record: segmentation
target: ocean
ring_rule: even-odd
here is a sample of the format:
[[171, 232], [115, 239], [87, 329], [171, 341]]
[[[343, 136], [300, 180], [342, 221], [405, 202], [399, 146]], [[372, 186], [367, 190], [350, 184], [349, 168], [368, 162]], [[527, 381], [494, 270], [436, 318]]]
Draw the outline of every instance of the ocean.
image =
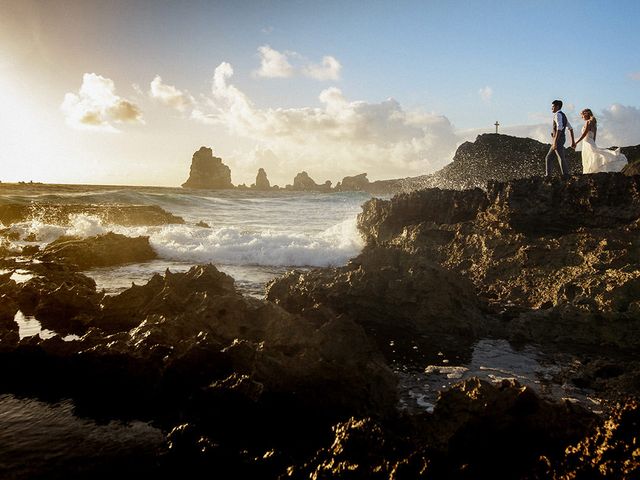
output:
[[185, 271], [194, 264], [211, 263], [235, 279], [238, 290], [251, 296], [262, 297], [267, 282], [291, 269], [342, 265], [359, 253], [363, 244], [356, 227], [356, 218], [362, 203], [371, 196], [362, 192], [314, 193], [282, 191], [263, 192], [238, 190], [210, 191], [189, 191], [176, 188], [132, 187], [49, 186], [42, 188], [25, 186], [25, 188], [5, 193], [0, 202], [30, 204], [66, 204], [89, 205], [113, 204], [126, 205], [154, 205], [185, 219], [185, 224], [128, 227], [102, 223], [98, 217], [84, 214], [73, 215], [68, 226], [48, 224], [36, 216], [28, 221], [11, 225], [11, 229], [19, 239], [12, 241], [15, 247], [27, 245], [25, 238], [34, 238], [42, 246], [64, 235], [88, 237], [111, 231], [129, 236], [148, 236], [151, 245], [158, 255], [158, 259], [151, 262], [90, 270], [85, 273], [96, 281], [98, 289], [103, 289], [109, 294], [115, 294], [131, 286], [132, 282], [143, 284], [155, 273]]

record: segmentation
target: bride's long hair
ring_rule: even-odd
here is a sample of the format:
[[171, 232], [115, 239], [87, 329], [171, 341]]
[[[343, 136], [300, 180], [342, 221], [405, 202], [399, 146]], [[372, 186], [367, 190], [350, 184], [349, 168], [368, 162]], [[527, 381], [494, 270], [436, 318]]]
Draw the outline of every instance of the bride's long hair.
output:
[[591, 109], [586, 108], [581, 111], [581, 115], [582, 114], [587, 116], [587, 121], [595, 127], [597, 128], [597, 121], [591, 110]]

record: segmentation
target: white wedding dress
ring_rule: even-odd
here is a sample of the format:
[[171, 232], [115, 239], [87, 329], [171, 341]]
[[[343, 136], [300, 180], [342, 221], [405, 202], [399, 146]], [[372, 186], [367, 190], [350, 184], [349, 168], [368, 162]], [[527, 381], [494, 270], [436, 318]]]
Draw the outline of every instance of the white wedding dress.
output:
[[619, 172], [628, 163], [625, 155], [621, 153], [619, 148], [615, 150], [609, 150], [598, 147], [595, 142], [593, 131], [589, 131], [583, 142], [582, 151], [582, 157], [583, 173], [614, 172]]

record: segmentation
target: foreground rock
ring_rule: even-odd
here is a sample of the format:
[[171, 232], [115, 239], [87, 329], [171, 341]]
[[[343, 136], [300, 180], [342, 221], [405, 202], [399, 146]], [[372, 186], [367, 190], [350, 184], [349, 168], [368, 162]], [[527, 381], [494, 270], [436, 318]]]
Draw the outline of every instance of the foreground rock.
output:
[[[542, 400], [529, 389], [508, 380], [497, 386], [471, 378], [442, 393], [438, 401], [433, 415], [416, 420], [413, 424], [400, 424], [391, 428], [367, 418], [350, 420], [334, 427], [335, 437], [331, 446], [321, 450], [305, 466], [290, 469], [290, 478], [354, 478], [358, 479], [471, 478], [552, 478], [544, 475], [546, 465], [538, 460], [542, 455], [549, 461], [556, 461], [562, 457], [566, 447], [579, 440], [589, 432], [596, 420], [593, 415], [568, 403], [555, 404]], [[624, 458], [632, 459], [630, 452]]]
[[[147, 285], [134, 286], [115, 297], [101, 297], [88, 277], [69, 271], [59, 274], [65, 294], [58, 294], [54, 282], [39, 276], [19, 285], [3, 276], [0, 285], [0, 298], [5, 299], [2, 319], [8, 319], [18, 308], [42, 321], [44, 326], [60, 334], [45, 340], [37, 336], [16, 340], [14, 327], [2, 321], [2, 338], [14, 337], [0, 348], [0, 368], [7, 372], [0, 383], [1, 391], [71, 397], [84, 409], [102, 415], [152, 419], [169, 430], [176, 424], [185, 424], [187, 431], [196, 431], [234, 454], [225, 461], [237, 465], [244, 450], [261, 457], [266, 450], [291, 451], [301, 448], [317, 448], [318, 437], [333, 423], [358, 413], [383, 418], [393, 415], [396, 402], [395, 379], [376, 349], [355, 322], [318, 310], [305, 317], [291, 314], [271, 303], [241, 296], [235, 289], [233, 279], [211, 266], [200, 266], [180, 274], [155, 275]], [[60, 336], [67, 333], [83, 334], [80, 339], [65, 341]], [[80, 305], [78, 298], [84, 298], [87, 305]]]
[[186, 182], [182, 184], [182, 188], [203, 189], [228, 189], [233, 188], [231, 181], [231, 173], [230, 168], [223, 163], [221, 158], [213, 156], [211, 148], [202, 147], [193, 154], [189, 177]]
[[551, 465], [546, 473], [548, 478], [559, 479], [629, 479], [640, 478], [640, 408], [636, 400], [629, 400], [623, 405], [616, 408], [610, 418], [599, 426], [589, 435], [576, 444], [567, 448], [564, 457], [556, 462], [544, 458]]
[[87, 238], [61, 237], [48, 245], [37, 256], [40, 260], [50, 262], [61, 262], [75, 265], [82, 269], [112, 266], [129, 263], [140, 263], [156, 259], [157, 255], [149, 243], [149, 237], [143, 236], [133, 238], [110, 232], [106, 234]]
[[[269, 287], [268, 298], [293, 311], [301, 311], [317, 301], [366, 324], [371, 317], [379, 324], [396, 325], [400, 319], [419, 319], [426, 334], [434, 332], [432, 325], [440, 323], [441, 330], [451, 329], [484, 334], [489, 333], [523, 341], [571, 346], [612, 347], [629, 353], [640, 345], [640, 243], [640, 177], [617, 174], [597, 174], [574, 177], [566, 181], [533, 178], [490, 184], [488, 190], [449, 191], [433, 189], [400, 195], [388, 201], [374, 199], [366, 203], [359, 218], [359, 228], [368, 243], [362, 254], [345, 267], [331, 270], [315, 270], [278, 279]], [[432, 302], [443, 308], [442, 314], [427, 315], [425, 308]], [[431, 270], [421, 278], [417, 273], [426, 267]]]

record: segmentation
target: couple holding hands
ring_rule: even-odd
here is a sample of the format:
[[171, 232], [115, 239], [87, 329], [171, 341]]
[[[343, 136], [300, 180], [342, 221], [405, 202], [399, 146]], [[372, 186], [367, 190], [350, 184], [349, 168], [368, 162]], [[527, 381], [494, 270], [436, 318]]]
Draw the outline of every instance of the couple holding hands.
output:
[[571, 137], [571, 147], [575, 149], [578, 143], [584, 140], [582, 151], [582, 157], [583, 173], [614, 172], [620, 171], [627, 163], [626, 157], [621, 153], [619, 148], [614, 151], [597, 147], [595, 142], [597, 131], [597, 121], [591, 110], [587, 108], [581, 111], [581, 117], [585, 121], [580, 138], [576, 142], [573, 130], [565, 114], [561, 111], [563, 103], [561, 100], [554, 100], [551, 107], [553, 114], [552, 146], [546, 157], [546, 176], [550, 176], [554, 157], [558, 160], [561, 173], [565, 178], [569, 173], [568, 166], [566, 161], [564, 145], [566, 141], [565, 130], [569, 129]]

